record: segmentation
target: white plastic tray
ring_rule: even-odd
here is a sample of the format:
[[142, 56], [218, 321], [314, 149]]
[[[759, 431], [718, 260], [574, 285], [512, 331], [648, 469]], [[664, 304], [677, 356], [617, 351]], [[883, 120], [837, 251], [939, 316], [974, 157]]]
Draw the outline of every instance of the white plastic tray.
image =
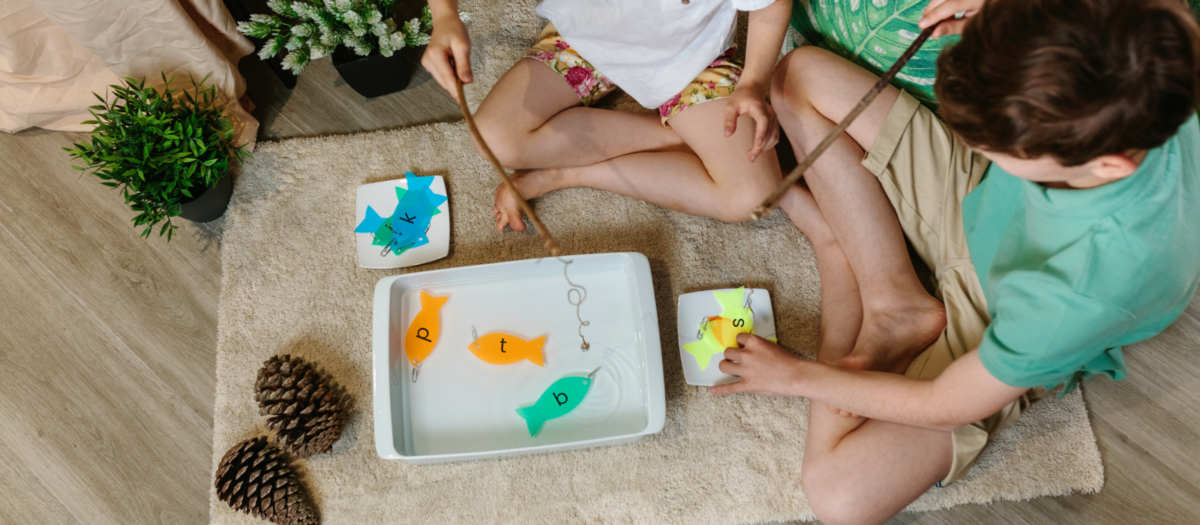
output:
[[[588, 295], [579, 313], [592, 324], [582, 329], [590, 344], [588, 352], [581, 351], [575, 307], [568, 304], [562, 261], [549, 258], [414, 273], [383, 278], [376, 286], [373, 329], [375, 442], [379, 456], [418, 464], [481, 459], [626, 443], [662, 430], [665, 420], [665, 396], [657, 315], [648, 260], [638, 252], [571, 256], [570, 280], [587, 288]], [[599, 367], [599, 371], [586, 398], [573, 412], [548, 422], [534, 438], [515, 409], [532, 403], [555, 381], [568, 375], [585, 375]], [[479, 335], [502, 330], [531, 339], [546, 334], [543, 368], [526, 361], [508, 365], [492, 365], [469, 352], [473, 326]], [[421, 365], [417, 382], [411, 382], [411, 366], [401, 347], [408, 327], [418, 311], [420, 291], [450, 298], [440, 312], [440, 337], [435, 348]]]

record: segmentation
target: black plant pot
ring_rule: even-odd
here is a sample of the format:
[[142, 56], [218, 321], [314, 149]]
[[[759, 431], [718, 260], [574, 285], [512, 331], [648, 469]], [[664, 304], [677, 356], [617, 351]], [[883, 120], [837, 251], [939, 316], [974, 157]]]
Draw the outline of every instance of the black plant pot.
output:
[[215, 187], [209, 188], [187, 201], [181, 201], [181, 210], [180, 217], [191, 221], [200, 223], [212, 221], [220, 217], [225, 213], [231, 198], [233, 187], [233, 175], [228, 173], [220, 179]]
[[385, 57], [377, 52], [367, 56], [356, 55], [352, 50], [344, 46], [339, 46], [332, 56], [333, 64], [343, 79], [358, 93], [367, 98], [371, 98], [397, 92], [407, 88], [416, 69], [421, 68], [420, 59], [424, 51], [424, 47], [406, 47], [396, 52], [390, 57]]

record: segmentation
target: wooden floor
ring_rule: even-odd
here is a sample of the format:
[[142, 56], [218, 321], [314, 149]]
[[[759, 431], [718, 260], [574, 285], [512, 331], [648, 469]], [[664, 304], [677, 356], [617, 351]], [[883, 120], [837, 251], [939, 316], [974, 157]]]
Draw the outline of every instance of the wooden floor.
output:
[[[35, 130], [0, 138], [0, 374], [0, 524], [80, 523], [93, 524], [206, 523], [210, 475], [217, 305], [220, 276], [220, 221], [207, 225], [184, 224], [170, 244], [161, 239], [140, 240], [117, 193], [72, 170], [62, 149], [83, 135]], [[1092, 380], [1085, 391], [1105, 461], [1108, 483], [1102, 494], [953, 508], [946, 511], [897, 517], [893, 523], [1183, 524], [1200, 522], [1200, 316], [1200, 305], [1194, 304], [1166, 334], [1126, 352], [1131, 375], [1126, 381]], [[368, 101], [349, 90], [325, 59], [309, 67], [293, 92], [286, 89], [254, 58], [242, 64], [262, 127], [260, 139], [348, 133], [457, 118], [457, 106], [424, 76], [420, 87]]]

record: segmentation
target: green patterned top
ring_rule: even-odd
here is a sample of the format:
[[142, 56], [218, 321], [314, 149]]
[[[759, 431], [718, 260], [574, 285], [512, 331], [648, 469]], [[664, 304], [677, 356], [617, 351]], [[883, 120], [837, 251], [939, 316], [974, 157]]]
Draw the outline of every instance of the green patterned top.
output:
[[[929, 0], [794, 0], [791, 25], [810, 43], [840, 55], [878, 75], [889, 69], [922, 30], [916, 24]], [[933, 88], [938, 54], [945, 46], [957, 42], [958, 35], [929, 40], [900, 72], [893, 84], [911, 94], [930, 107], [937, 109]]]
[[[889, 68], [921, 31], [916, 24], [929, 0], [794, 0], [791, 22], [792, 27], [810, 43], [838, 54], [879, 75]], [[937, 57], [943, 48], [956, 42], [960, 37], [953, 35], [928, 41], [901, 71], [893, 84], [908, 92], [933, 109], [937, 109], [933, 86], [936, 73]], [[1200, 16], [1200, 0], [1187, 0], [1188, 5]]]

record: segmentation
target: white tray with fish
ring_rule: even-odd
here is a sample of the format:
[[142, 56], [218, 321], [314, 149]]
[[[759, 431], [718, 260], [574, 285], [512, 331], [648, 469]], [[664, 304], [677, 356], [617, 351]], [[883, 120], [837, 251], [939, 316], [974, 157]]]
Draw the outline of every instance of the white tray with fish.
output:
[[[587, 292], [578, 309], [571, 303], [580, 297], [564, 277], [564, 262], [554, 257], [405, 274], [384, 278], [376, 285], [373, 322], [375, 443], [379, 456], [418, 464], [481, 459], [627, 443], [662, 430], [665, 420], [665, 396], [657, 312], [648, 260], [639, 253], [615, 253], [564, 257], [570, 281]], [[418, 364], [416, 377], [405, 346], [411, 327], [422, 341], [437, 341]], [[512, 364], [492, 364], [481, 357], [487, 344], [506, 353], [483, 357], [506, 359], [517, 351]], [[526, 413], [543, 409], [548, 398], [553, 418], [532, 424]], [[570, 406], [566, 391], [550, 390], [550, 386], [572, 383]], [[436, 312], [422, 313], [422, 292], [426, 294], [427, 307]], [[590, 348], [581, 350], [581, 331]]]

